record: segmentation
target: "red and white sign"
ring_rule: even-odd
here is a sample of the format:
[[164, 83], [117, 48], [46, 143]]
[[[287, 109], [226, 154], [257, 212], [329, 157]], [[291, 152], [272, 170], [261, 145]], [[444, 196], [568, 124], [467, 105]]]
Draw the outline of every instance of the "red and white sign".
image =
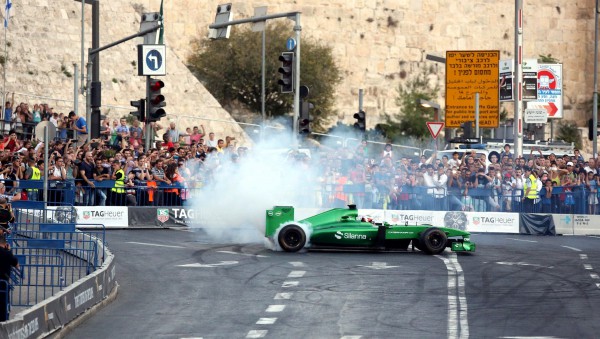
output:
[[537, 97], [536, 102], [527, 102], [527, 109], [545, 109], [548, 113], [548, 118], [563, 118], [562, 87], [562, 64], [538, 64], [538, 69], [537, 76], [538, 80]]
[[426, 122], [428, 128], [433, 138], [436, 139], [439, 134], [443, 128], [444, 126], [444, 122]]

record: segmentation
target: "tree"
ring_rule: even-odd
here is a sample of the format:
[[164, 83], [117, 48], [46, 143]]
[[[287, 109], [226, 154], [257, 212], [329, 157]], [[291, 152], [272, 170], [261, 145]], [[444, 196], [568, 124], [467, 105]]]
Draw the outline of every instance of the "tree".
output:
[[[211, 41], [207, 39], [197, 39], [194, 44], [194, 52], [188, 60], [188, 66], [214, 97], [224, 106], [236, 101], [240, 102], [256, 113], [261, 112], [261, 56], [262, 34], [241, 26], [233, 26], [230, 39]], [[323, 45], [303, 36], [301, 43], [301, 85], [309, 86], [310, 94], [307, 100], [315, 106], [311, 113], [313, 130], [321, 130], [323, 124], [333, 113], [335, 89], [341, 80], [340, 72], [333, 58], [331, 48]], [[279, 55], [285, 51], [286, 41], [292, 32], [292, 28], [282, 22], [269, 21], [266, 26], [265, 95], [265, 112], [272, 117], [280, 116], [293, 112], [293, 94], [280, 93], [277, 82], [280, 76], [277, 70], [280, 66]]]
[[433, 109], [422, 107], [419, 103], [419, 99], [432, 101], [437, 97], [439, 90], [439, 86], [431, 87], [428, 77], [430, 70], [426, 67], [421, 67], [418, 72], [408, 79], [405, 83], [401, 83], [398, 88], [398, 95], [396, 99], [396, 103], [399, 107], [399, 113], [392, 116], [385, 114], [385, 123], [377, 125], [376, 129], [381, 132], [385, 139], [394, 142], [401, 141], [406, 142], [406, 138], [412, 138], [419, 142], [431, 136], [426, 125], [426, 121], [433, 121], [434, 114]]
[[567, 120], [567, 121], [562, 120], [559, 124], [558, 129], [557, 139], [560, 140], [571, 143], [572, 141], [577, 149], [582, 147], [582, 142], [580, 132], [575, 122]]

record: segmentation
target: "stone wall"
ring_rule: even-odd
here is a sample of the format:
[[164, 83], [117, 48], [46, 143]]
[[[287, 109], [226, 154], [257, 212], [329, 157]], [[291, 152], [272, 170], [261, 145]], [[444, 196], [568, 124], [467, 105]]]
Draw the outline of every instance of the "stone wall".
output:
[[[368, 113], [368, 125], [372, 126], [382, 113], [394, 114], [398, 112], [395, 100], [398, 85], [424, 64], [433, 68], [432, 81], [437, 81], [443, 89], [444, 66], [424, 59], [426, 54], [445, 55], [445, 50], [499, 49], [503, 58], [511, 58], [513, 54], [514, 18], [514, 0], [447, 1], [439, 0], [298, 0], [294, 1], [270, 0], [268, 13], [302, 11], [302, 37], [319, 40], [331, 46], [344, 78], [336, 94], [336, 108], [349, 123], [358, 104], [358, 88], [365, 89], [364, 106]], [[73, 78], [66, 75], [74, 62], [80, 63], [80, 3], [70, 0], [23, 0], [14, 2], [15, 10], [7, 36], [10, 43], [6, 90], [71, 100], [73, 91]], [[592, 96], [593, 78], [594, 0], [584, 0], [561, 2], [547, 0], [525, 1], [524, 14], [524, 57], [550, 54], [564, 64], [565, 118], [577, 120], [581, 126], [591, 114], [585, 109]], [[168, 47], [167, 70], [165, 94], [170, 118], [184, 115], [212, 119], [231, 119], [218, 103], [190, 73], [184, 64], [191, 51], [190, 42], [197, 37], [205, 37], [208, 25], [213, 21], [218, 1], [192, 0], [165, 0], [166, 43]], [[137, 40], [128, 42], [101, 53], [101, 78], [103, 85], [103, 104], [112, 106], [110, 114], [122, 115], [128, 112], [129, 101], [144, 96], [144, 78], [138, 77], [135, 66]], [[101, 46], [138, 31], [141, 12], [158, 11], [161, 0], [101, 0]], [[265, 2], [251, 1], [233, 2], [234, 19], [250, 17], [254, 9]], [[204, 121], [207, 128], [223, 134], [239, 132], [236, 126], [224, 123]], [[91, 6], [86, 6], [86, 36], [90, 33]], [[437, 101], [444, 103], [443, 91]], [[292, 37], [292, 21], [288, 20]], [[90, 39], [86, 39], [86, 48], [90, 46]]]

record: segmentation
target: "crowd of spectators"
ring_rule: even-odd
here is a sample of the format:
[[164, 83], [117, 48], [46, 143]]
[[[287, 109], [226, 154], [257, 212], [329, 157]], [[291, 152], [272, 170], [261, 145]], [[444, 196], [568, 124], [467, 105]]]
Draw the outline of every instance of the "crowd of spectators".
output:
[[[85, 119], [72, 112], [68, 114], [56, 113], [46, 104], [35, 104], [30, 112], [27, 102], [14, 106], [12, 100], [5, 103], [0, 140], [0, 178], [4, 183], [5, 189], [0, 198], [40, 200], [40, 191], [33, 189], [18, 189], [18, 181], [42, 179], [47, 173], [52, 192], [48, 198], [54, 202], [62, 201], [61, 189], [66, 181], [74, 183], [75, 204], [91, 206], [114, 205], [181, 205], [197, 189], [209, 182], [221, 159], [238, 163], [247, 154], [248, 148], [237, 147], [235, 137], [221, 139], [201, 125], [179, 129], [173, 121], [166, 128], [153, 124], [153, 131], [162, 131], [162, 141], [154, 143], [150, 149], [144, 149], [145, 132], [141, 123], [135, 120], [130, 123], [125, 118], [102, 121], [101, 137], [87, 142], [88, 128]], [[487, 155], [455, 152], [451, 157], [438, 155], [413, 157], [396, 154], [391, 145], [379, 146], [364, 141], [355, 148], [320, 149], [309, 156], [300, 156], [296, 159], [303, 164], [318, 169], [319, 179], [317, 186], [318, 203], [323, 207], [343, 206], [353, 202], [361, 208], [451, 210], [476, 211], [505, 211], [574, 212], [578, 205], [580, 213], [596, 214], [600, 212], [599, 201], [600, 168], [596, 158], [585, 159], [577, 149], [571, 154], [551, 154], [545, 158], [539, 150], [532, 149], [526, 158], [514, 156], [508, 143], [501, 151], [491, 151]], [[51, 121], [57, 128], [57, 136], [49, 145], [50, 150], [49, 169], [45, 170], [42, 156], [44, 145], [35, 138], [35, 125], [42, 121]], [[102, 181], [110, 181], [110, 186], [102, 185]]]
[[599, 212], [598, 186], [600, 182], [600, 169], [596, 158], [585, 159], [577, 149], [570, 155], [552, 153], [545, 157], [539, 149], [533, 149], [524, 157], [516, 157], [507, 143], [502, 150], [486, 152], [488, 156], [472, 151], [463, 155], [457, 151], [453, 153], [451, 158], [434, 153], [429, 157], [415, 157], [396, 155], [389, 143], [380, 150], [372, 153], [364, 140], [355, 150], [345, 148], [330, 156], [324, 167], [322, 180], [325, 193], [329, 192], [324, 199], [331, 206], [341, 206], [351, 202], [366, 208], [483, 211], [499, 211], [595, 214]]
[[[64, 199], [63, 189], [73, 184], [75, 205], [91, 206], [118, 205], [180, 205], [189, 198], [193, 189], [201, 187], [211, 176], [219, 157], [226, 156], [233, 159], [245, 153], [246, 147], [236, 147], [235, 137], [228, 136], [219, 140], [213, 132], [207, 134], [203, 125], [190, 127], [181, 132], [172, 121], [164, 131], [162, 140], [152, 144], [152, 148], [146, 150], [144, 130], [141, 123], [135, 119], [131, 124], [125, 118], [102, 121], [101, 137], [87, 142], [88, 127], [85, 119], [72, 112], [68, 114], [56, 113], [46, 104], [35, 104], [32, 112], [26, 102], [13, 107], [14, 93], [11, 100], [5, 103], [0, 140], [0, 179], [7, 188], [1, 195], [10, 200], [25, 199], [42, 201], [41, 190], [28, 188], [19, 189], [19, 182], [25, 180], [42, 180], [47, 173], [49, 182], [49, 202], [60, 204]], [[43, 153], [45, 144], [35, 137], [35, 126], [41, 121], [51, 121], [57, 128], [56, 138], [49, 143], [49, 159], [47, 172], [44, 168]], [[155, 122], [152, 127], [155, 133], [164, 128]], [[108, 180], [108, 186], [101, 183]]]

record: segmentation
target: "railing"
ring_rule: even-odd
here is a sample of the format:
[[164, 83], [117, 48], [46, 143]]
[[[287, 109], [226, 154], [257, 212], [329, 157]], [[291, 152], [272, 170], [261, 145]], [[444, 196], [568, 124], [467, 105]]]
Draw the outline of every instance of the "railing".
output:
[[15, 220], [9, 240], [12, 250], [19, 260], [21, 268], [21, 279], [12, 292], [12, 306], [31, 306], [55, 294], [67, 286], [88, 275], [100, 267], [104, 261], [105, 255], [104, 245], [100, 249], [98, 243], [104, 244], [105, 231], [103, 227], [92, 230], [80, 231], [76, 229], [76, 210], [71, 206], [60, 206], [44, 208], [44, 202], [22, 201], [15, 201], [13, 205]]

